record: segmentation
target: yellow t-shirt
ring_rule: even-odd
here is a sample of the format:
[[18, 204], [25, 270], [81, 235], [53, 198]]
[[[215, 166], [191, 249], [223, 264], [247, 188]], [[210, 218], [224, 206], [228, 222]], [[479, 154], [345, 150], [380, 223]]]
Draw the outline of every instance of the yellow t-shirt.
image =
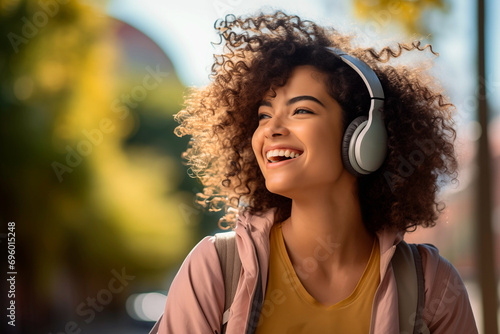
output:
[[[374, 242], [369, 261], [360, 280], [351, 295], [342, 301], [328, 307], [321, 304], [310, 295], [301, 283], [288, 256], [283, 238], [280, 224], [275, 224], [271, 230], [270, 243], [270, 254], [269, 275], [265, 298], [262, 308], [256, 334], [301, 333], [314, 334], [327, 333], [369, 333], [373, 299], [380, 280], [379, 276], [380, 258], [378, 241]], [[302, 270], [313, 270], [314, 262], [312, 258], [309, 264], [304, 263]], [[328, 250], [324, 249], [321, 254], [325, 254]]]

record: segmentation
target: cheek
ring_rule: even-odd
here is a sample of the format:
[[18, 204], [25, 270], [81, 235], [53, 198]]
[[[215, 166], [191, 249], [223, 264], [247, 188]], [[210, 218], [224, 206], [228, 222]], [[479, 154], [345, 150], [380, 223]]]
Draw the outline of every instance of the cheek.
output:
[[262, 140], [261, 132], [258, 128], [254, 133], [252, 137], [251, 143], [253, 152], [260, 166], [261, 162]]
[[321, 126], [316, 128], [313, 132], [309, 133], [310, 142], [309, 140], [310, 149], [314, 151], [312, 155], [315, 157], [315, 166], [319, 168], [325, 168], [330, 169], [334, 166], [342, 166], [341, 149], [343, 133], [341, 128], [339, 129], [336, 125], [332, 124], [331, 126]]

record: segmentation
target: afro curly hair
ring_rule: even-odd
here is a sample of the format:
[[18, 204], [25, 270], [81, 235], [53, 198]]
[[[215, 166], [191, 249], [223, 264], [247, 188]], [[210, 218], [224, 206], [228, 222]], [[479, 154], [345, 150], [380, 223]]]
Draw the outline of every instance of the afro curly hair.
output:
[[423, 68], [389, 64], [391, 60], [397, 58], [406, 51], [429, 51], [437, 56], [430, 45], [422, 46], [420, 42], [398, 43], [396, 47], [386, 46], [377, 52], [372, 48], [352, 47], [353, 36], [344, 35], [332, 28], [321, 27], [312, 22], [279, 11], [269, 15], [264, 14], [248, 17], [227, 16], [214, 24], [220, 35], [223, 52], [214, 56], [210, 84], [205, 87], [191, 90], [185, 100], [185, 108], [174, 116], [180, 124], [176, 129], [177, 136], [190, 135], [191, 139], [184, 157], [187, 161], [191, 175], [199, 178], [204, 186], [203, 192], [198, 194], [198, 202], [211, 210], [225, 210], [225, 214], [219, 223], [220, 228], [234, 227], [237, 210], [245, 210], [255, 215], [276, 207], [276, 221], [282, 221], [290, 215], [291, 199], [268, 192], [251, 146], [251, 138], [258, 125], [257, 109], [263, 97], [270, 89], [283, 86], [296, 66], [312, 65], [326, 74], [327, 92], [342, 106], [344, 130], [354, 118], [367, 114], [370, 102], [368, 92], [358, 74], [325, 48], [334, 47], [365, 61], [378, 75], [386, 97], [383, 110], [388, 136], [388, 154], [381, 168], [372, 174], [358, 178], [358, 193], [364, 224], [373, 233], [385, 228], [409, 231], [420, 225], [426, 227], [433, 226], [444, 206], [437, 198], [442, 179], [456, 179], [457, 163], [454, 148], [455, 133], [451, 116], [454, 107]]

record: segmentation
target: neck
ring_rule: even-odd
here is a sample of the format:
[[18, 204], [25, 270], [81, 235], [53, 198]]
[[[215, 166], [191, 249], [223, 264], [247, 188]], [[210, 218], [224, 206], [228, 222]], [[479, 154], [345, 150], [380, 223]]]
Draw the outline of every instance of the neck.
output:
[[[312, 192], [304, 192], [292, 199], [291, 217], [283, 222], [282, 231], [290, 258], [294, 265], [299, 265], [308, 259], [316, 259], [317, 266], [326, 274], [345, 267], [362, 265], [366, 263], [370, 255], [374, 239], [374, 236], [367, 231], [363, 223], [359, 201], [355, 191], [356, 187], [355, 181], [343, 186], [326, 189], [316, 189]], [[331, 189], [343, 189], [343, 191], [335, 191]]]

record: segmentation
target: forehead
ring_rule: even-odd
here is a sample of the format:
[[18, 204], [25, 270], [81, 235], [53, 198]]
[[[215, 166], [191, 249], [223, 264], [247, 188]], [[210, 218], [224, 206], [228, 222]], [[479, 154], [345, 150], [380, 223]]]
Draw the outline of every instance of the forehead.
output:
[[319, 97], [328, 95], [325, 84], [326, 80], [326, 74], [320, 71], [312, 65], [302, 65], [294, 68], [290, 76], [284, 86], [268, 91], [265, 97], [267, 99], [274, 97], [274, 92], [276, 92], [276, 98], [280, 95], [294, 97], [291, 95], [303, 95], [305, 94]]

